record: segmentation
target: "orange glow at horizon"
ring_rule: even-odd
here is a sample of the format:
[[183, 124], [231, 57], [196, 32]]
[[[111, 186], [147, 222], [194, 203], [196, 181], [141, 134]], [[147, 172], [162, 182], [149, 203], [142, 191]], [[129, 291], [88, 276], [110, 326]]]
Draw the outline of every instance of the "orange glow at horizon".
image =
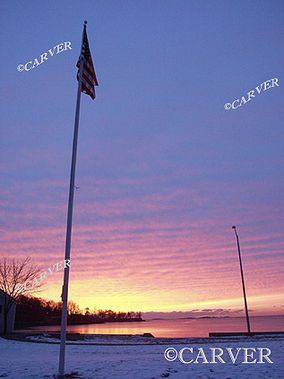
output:
[[[182, 300], [179, 291], [170, 291], [170, 299], [169, 296], [169, 291], [160, 290], [143, 292], [136, 291], [136, 294], [131, 294], [131, 290], [124, 288], [114, 291], [112, 281], [106, 281], [96, 285], [95, 280], [85, 280], [83, 285], [81, 281], [76, 280], [70, 282], [69, 300], [75, 301], [83, 311], [87, 307], [92, 311], [102, 309], [111, 309], [117, 312], [139, 311], [144, 312], [185, 312], [195, 310], [219, 310], [221, 313], [226, 310], [230, 311], [233, 314], [244, 315], [244, 308], [243, 297], [231, 298], [216, 298], [215, 300], [183, 302], [177, 303], [176, 300], [178, 298]], [[284, 308], [283, 303], [284, 293], [276, 294], [257, 295], [248, 297], [248, 303], [250, 315], [267, 315], [272, 314], [284, 315]], [[59, 292], [62, 283], [61, 280], [56, 280], [57, 284], [50, 285], [34, 296], [60, 301]], [[108, 290], [104, 294], [104, 288]], [[110, 292], [109, 288], [113, 289]]]
[[[78, 200], [74, 210], [70, 276], [69, 298], [76, 302], [82, 308], [111, 309], [117, 311], [189, 311], [197, 308], [243, 310], [243, 302], [238, 259], [234, 236], [231, 230], [231, 218], [225, 213], [221, 213], [218, 204], [212, 208], [211, 218], [200, 217], [196, 212], [189, 221], [178, 214], [179, 209], [184, 207], [183, 203], [190, 191], [176, 190], [167, 192], [162, 196], [150, 195], [127, 199], [106, 200], [102, 203]], [[277, 218], [267, 217], [268, 212], [264, 204], [262, 208], [258, 208], [258, 217], [271, 224], [271, 229], [268, 234], [263, 233], [261, 221], [258, 227], [255, 222], [255, 212], [247, 210], [247, 221], [238, 228], [240, 237], [249, 309], [255, 314], [284, 314], [283, 305], [284, 283], [281, 279], [281, 267], [283, 258], [281, 254], [282, 231], [276, 229]], [[47, 205], [37, 198], [37, 190], [46, 186], [46, 182], [37, 184], [34, 195], [37, 200], [37, 208], [22, 203], [20, 210], [16, 210], [12, 222], [18, 225], [16, 229], [3, 231], [2, 236], [3, 243], [1, 256], [8, 255], [15, 258], [31, 256], [33, 264], [38, 264], [44, 272], [51, 266], [64, 259], [65, 214], [66, 210], [65, 198], [60, 199], [59, 205]], [[48, 276], [41, 292], [35, 295], [60, 302], [63, 272], [58, 272]], [[206, 201], [207, 189], [202, 191], [191, 191], [191, 199], [198, 209]], [[27, 227], [18, 214], [21, 210], [24, 222], [36, 222], [37, 226]], [[166, 212], [167, 217], [157, 216], [158, 212]], [[88, 183], [87, 189], [92, 187], [92, 183]], [[56, 183], [60, 187], [64, 184]], [[104, 188], [104, 182], [100, 185]]]

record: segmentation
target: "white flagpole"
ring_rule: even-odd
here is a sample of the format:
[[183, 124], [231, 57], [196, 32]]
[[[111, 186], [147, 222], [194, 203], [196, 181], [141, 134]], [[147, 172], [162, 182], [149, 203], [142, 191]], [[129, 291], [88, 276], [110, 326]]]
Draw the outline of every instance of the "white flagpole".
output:
[[[73, 203], [74, 196], [75, 176], [76, 163], [78, 134], [79, 120], [80, 108], [81, 88], [83, 65], [84, 63], [82, 53], [83, 42], [84, 32], [86, 28], [87, 21], [85, 21], [84, 25], [81, 48], [80, 59], [80, 66], [77, 96], [75, 119], [74, 127], [73, 144], [72, 154], [71, 171], [70, 177], [69, 198], [68, 205], [67, 224], [66, 235], [65, 256], [65, 260], [70, 260], [71, 237], [72, 227]], [[67, 310], [68, 292], [69, 270], [69, 266], [66, 264], [64, 271], [64, 278], [62, 290], [62, 304], [61, 327], [60, 355], [59, 358], [59, 377], [64, 376], [65, 356], [66, 329], [67, 323]]]

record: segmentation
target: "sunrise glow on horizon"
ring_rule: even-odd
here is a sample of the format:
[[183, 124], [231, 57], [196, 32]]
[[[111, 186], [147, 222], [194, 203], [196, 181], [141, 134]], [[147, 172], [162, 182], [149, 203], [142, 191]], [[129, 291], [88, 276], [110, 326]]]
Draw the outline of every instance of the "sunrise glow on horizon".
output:
[[[251, 315], [284, 314], [283, 246], [284, 184], [283, 118], [283, 47], [275, 36], [281, 35], [284, 9], [264, 1], [257, 11], [255, 5], [223, 2], [219, 4], [181, 1], [178, 7], [174, 2], [87, 2], [84, 11], [79, 3], [70, 4], [63, 1], [64, 17], [48, 8], [43, 17], [41, 3], [17, 4], [17, 19], [12, 6], [7, 2], [3, 24], [10, 34], [3, 44], [3, 51], [9, 51], [9, 62], [1, 62], [6, 81], [1, 88], [3, 101], [1, 137], [1, 239], [0, 256], [18, 259], [28, 257], [44, 271], [64, 258], [70, 165], [77, 83], [76, 75], [83, 21], [88, 14], [88, 38], [99, 84], [95, 101], [82, 93], [76, 175], [70, 275], [69, 299], [74, 301], [83, 309], [111, 309], [115, 311], [168, 312], [178, 311], [211, 312], [221, 315], [245, 315], [237, 249], [232, 225], [237, 225], [241, 247], [249, 311]], [[27, 71], [18, 72], [16, 68], [62, 42], [70, 40], [68, 51], [56, 54], [39, 66]], [[48, 276], [41, 291], [35, 295], [49, 300], [60, 301], [63, 271]], [[279, 85], [262, 92], [237, 109], [225, 109], [223, 104], [231, 103], [257, 86], [273, 78], [278, 78]], [[30, 33], [30, 19], [21, 16], [23, 10], [38, 21], [38, 33]]]
[[[234, 238], [229, 219], [223, 214], [220, 226], [217, 221], [196, 220], [190, 223], [184, 219], [177, 225], [174, 220], [185, 209], [186, 193], [180, 190], [163, 195], [168, 200], [163, 204], [157, 195], [137, 196], [137, 200], [106, 200], [93, 205], [85, 201], [81, 203], [77, 194], [74, 223], [73, 244], [71, 260], [69, 299], [73, 300], [83, 309], [111, 309], [117, 311], [163, 311], [163, 312], [200, 310], [205, 309], [219, 310], [217, 314], [243, 315], [243, 302], [238, 257]], [[252, 221], [248, 220], [239, 229], [243, 258], [249, 308], [252, 315], [273, 314], [283, 314], [283, 285], [274, 274], [279, 269], [281, 262], [276, 253], [281, 234], [269, 232], [269, 238], [259, 234], [257, 228], [250, 229], [251, 237], [246, 230]], [[65, 233], [64, 216], [66, 210], [64, 202], [64, 184], [56, 183], [55, 190], [63, 194], [57, 207], [44, 205], [37, 196], [47, 184], [45, 182], [34, 185], [34, 199], [37, 203], [37, 209], [43, 209], [41, 214], [23, 204], [25, 211], [24, 217], [37, 220], [39, 226], [35, 228], [20, 228], [21, 219], [17, 219], [19, 230], [5, 233], [6, 245], [14, 257], [18, 251], [22, 251], [21, 256], [31, 255], [33, 263], [40, 265], [42, 271], [47, 271], [49, 267], [64, 259], [64, 237]], [[41, 291], [36, 295], [59, 302], [63, 276], [61, 271], [48, 276]], [[79, 189], [87, 198], [92, 191], [92, 186], [85, 184]], [[164, 216], [158, 220], [151, 215], [162, 207]], [[198, 202], [209, 193], [200, 191], [199, 197], [190, 196]], [[49, 185], [49, 194], [52, 199], [54, 189]], [[126, 215], [131, 220], [122, 220], [120, 215]], [[95, 214], [101, 214], [101, 220], [95, 220]], [[101, 193], [97, 182], [96, 194]], [[268, 265], [272, 253], [275, 258]], [[95, 222], [84, 222], [84, 217]], [[62, 226], [55, 220], [62, 219]], [[143, 214], [143, 219], [138, 218], [138, 214]], [[220, 217], [216, 208], [216, 217]]]

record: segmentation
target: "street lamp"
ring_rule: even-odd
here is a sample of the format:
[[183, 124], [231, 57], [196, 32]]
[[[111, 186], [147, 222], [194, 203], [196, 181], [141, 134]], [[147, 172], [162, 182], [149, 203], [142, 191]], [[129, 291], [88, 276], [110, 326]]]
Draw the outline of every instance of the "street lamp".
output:
[[241, 254], [240, 248], [239, 239], [236, 228], [236, 226], [232, 226], [232, 228], [234, 231], [236, 236], [238, 251], [240, 267], [242, 283], [244, 299], [245, 309], [247, 325], [248, 333], [250, 333], [250, 327], [248, 311], [246, 296], [245, 287], [244, 277], [242, 265]]

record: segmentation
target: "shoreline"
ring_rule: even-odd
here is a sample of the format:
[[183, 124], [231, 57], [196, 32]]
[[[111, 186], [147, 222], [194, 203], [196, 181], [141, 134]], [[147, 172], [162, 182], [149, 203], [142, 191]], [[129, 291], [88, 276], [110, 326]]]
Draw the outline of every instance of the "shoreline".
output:
[[[239, 342], [274, 341], [284, 341], [284, 332], [268, 332], [271, 334], [263, 333], [264, 334], [259, 333], [255, 335], [229, 335], [209, 337], [156, 337], [145, 334], [146, 335], [124, 334], [91, 334], [67, 333], [66, 344], [69, 345], [81, 345], [86, 346], [90, 345], [113, 346], [145, 346], [177, 344], [181, 345], [192, 344], [202, 344]], [[0, 337], [7, 340], [13, 340], [23, 342], [37, 343], [54, 344], [60, 344], [60, 334], [51, 332], [47, 333], [42, 332], [14, 332], [12, 334]]]

